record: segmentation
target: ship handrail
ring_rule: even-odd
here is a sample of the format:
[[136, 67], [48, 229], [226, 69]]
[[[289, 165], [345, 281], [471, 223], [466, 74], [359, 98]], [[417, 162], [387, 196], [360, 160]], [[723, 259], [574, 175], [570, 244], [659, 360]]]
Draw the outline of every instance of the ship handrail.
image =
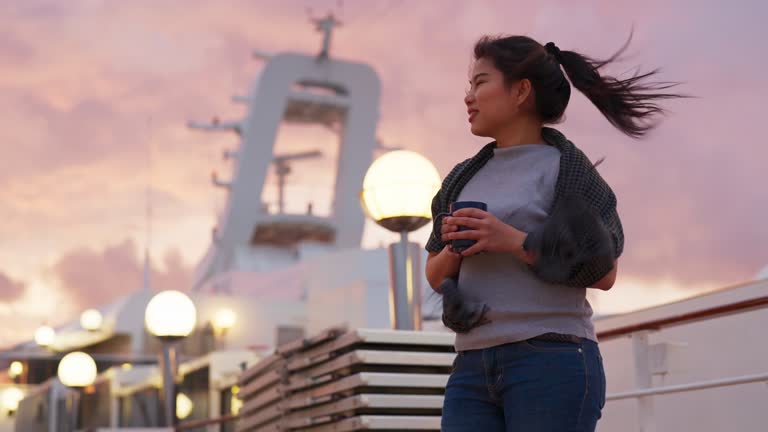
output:
[[760, 297], [703, 309], [662, 318], [650, 320], [635, 324], [619, 327], [597, 332], [598, 339], [605, 340], [627, 335], [640, 331], [647, 330], [659, 330], [660, 328], [690, 323], [696, 321], [741, 313], [751, 310], [768, 307], [768, 296]]
[[720, 379], [701, 381], [690, 383], [650, 388], [610, 394], [606, 395], [606, 400], [610, 401], [666, 394], [687, 392], [705, 389], [724, 387], [751, 383], [760, 382], [764, 382], [768, 383], [768, 371], [767, 373], [744, 375], [735, 377]]

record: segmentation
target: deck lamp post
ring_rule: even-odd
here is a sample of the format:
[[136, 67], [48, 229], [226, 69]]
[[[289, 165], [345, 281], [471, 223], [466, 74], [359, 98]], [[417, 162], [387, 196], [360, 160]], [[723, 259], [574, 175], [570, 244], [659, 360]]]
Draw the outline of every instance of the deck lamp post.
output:
[[422, 155], [411, 151], [398, 150], [386, 153], [374, 161], [365, 175], [361, 195], [361, 204], [367, 216], [384, 228], [400, 234], [400, 242], [389, 245], [390, 287], [390, 317], [394, 329], [405, 330], [421, 330], [421, 274], [420, 265], [421, 247], [416, 243], [408, 243], [408, 233], [418, 229], [429, 223], [431, 216], [431, 200], [440, 187], [440, 176], [432, 163]]
[[163, 376], [162, 380], [165, 420], [166, 426], [173, 427], [176, 423], [176, 386], [177, 356], [175, 348], [175, 343], [186, 337], [194, 330], [197, 317], [196, 309], [191, 299], [183, 293], [178, 291], [168, 290], [156, 294], [148, 303], [145, 314], [145, 324], [150, 333], [159, 339], [162, 345], [162, 360]]
[[60, 361], [57, 370], [57, 377], [62, 384], [76, 390], [69, 395], [72, 399], [68, 399], [68, 403], [71, 403], [72, 411], [68, 420], [73, 430], [78, 429], [81, 415], [80, 390], [91, 385], [95, 382], [98, 373], [95, 361], [90, 355], [84, 352], [77, 351], [66, 354]]

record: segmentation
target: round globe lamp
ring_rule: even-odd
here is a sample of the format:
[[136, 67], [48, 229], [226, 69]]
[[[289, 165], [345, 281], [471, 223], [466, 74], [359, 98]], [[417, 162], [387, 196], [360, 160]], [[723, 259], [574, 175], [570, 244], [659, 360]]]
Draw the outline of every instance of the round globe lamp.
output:
[[103, 318], [101, 312], [95, 309], [87, 309], [81, 314], [80, 319], [80, 323], [82, 328], [89, 331], [98, 331], [101, 327], [103, 323]]
[[19, 361], [13, 361], [10, 365], [8, 371], [9, 377], [13, 379], [14, 379], [22, 375], [24, 368], [23, 364]]
[[4, 411], [10, 414], [14, 413], [18, 410], [18, 406], [20, 402], [24, 397], [24, 392], [20, 389], [16, 387], [9, 387], [4, 390], [0, 396], [0, 403]]
[[434, 165], [425, 157], [412, 151], [399, 150], [386, 153], [373, 162], [365, 175], [360, 198], [363, 209], [367, 216], [381, 226], [389, 230], [400, 234], [400, 242], [389, 245], [390, 287], [390, 321], [393, 328], [401, 330], [421, 330], [421, 276], [420, 264], [421, 248], [419, 244], [408, 242], [408, 233], [425, 226], [431, 219], [431, 202], [441, 185], [440, 177]]
[[65, 385], [69, 387], [86, 387], [90, 385], [95, 381], [97, 374], [97, 367], [95, 361], [89, 354], [82, 352], [73, 352], [64, 356], [59, 363], [57, 374], [60, 381]]
[[45, 347], [49, 347], [54, 342], [55, 338], [55, 333], [54, 329], [46, 325], [41, 325], [36, 331], [34, 337], [35, 342], [40, 346]]
[[168, 290], [156, 294], [149, 302], [146, 308], [145, 317], [145, 324], [150, 333], [159, 338], [171, 340], [180, 339], [189, 335], [194, 329], [196, 322], [196, 309], [191, 299], [185, 294], [179, 291]]
[[427, 224], [431, 218], [431, 201], [441, 185], [440, 177], [435, 167], [427, 158], [413, 151], [399, 150], [386, 153], [373, 162], [364, 177], [361, 201], [363, 208], [368, 217], [388, 230], [399, 233], [411, 232]]

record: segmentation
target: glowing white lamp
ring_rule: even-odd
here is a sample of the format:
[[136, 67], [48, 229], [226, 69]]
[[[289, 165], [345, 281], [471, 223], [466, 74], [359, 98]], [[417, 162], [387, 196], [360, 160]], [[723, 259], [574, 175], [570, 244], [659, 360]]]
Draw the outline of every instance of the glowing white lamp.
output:
[[93, 358], [85, 352], [73, 352], [64, 356], [60, 362], [58, 368], [57, 375], [60, 381], [65, 385], [69, 387], [85, 387], [93, 384], [97, 375], [97, 367]]
[[54, 329], [46, 325], [41, 325], [36, 331], [34, 337], [35, 342], [40, 346], [47, 347], [53, 343], [55, 339], [55, 333]]
[[222, 308], [216, 312], [212, 321], [212, 325], [216, 331], [221, 333], [227, 331], [233, 327], [236, 322], [236, 316], [235, 312], [231, 309], [227, 308]]
[[19, 403], [24, 397], [24, 392], [20, 389], [16, 387], [9, 387], [4, 390], [0, 396], [0, 403], [4, 411], [9, 412], [15, 412], [18, 408]]
[[431, 218], [431, 201], [441, 185], [440, 176], [433, 164], [425, 157], [415, 152], [404, 150], [397, 150], [385, 154], [374, 161], [365, 175], [361, 195], [361, 202], [364, 210], [369, 217], [380, 225], [393, 232], [413, 231], [428, 223]]
[[194, 405], [191, 399], [185, 394], [180, 392], [176, 397], [176, 416], [182, 420], [186, 418], [192, 413]]
[[102, 314], [98, 310], [94, 309], [87, 309], [81, 314], [80, 321], [81, 327], [87, 330], [92, 331], [96, 331], [100, 329], [102, 325], [103, 321]]
[[24, 368], [22, 363], [19, 361], [14, 361], [10, 364], [9, 368], [8, 373], [11, 378], [15, 378], [19, 376], [23, 373]]
[[145, 314], [145, 323], [148, 330], [154, 335], [160, 338], [173, 339], [182, 338], [188, 336], [194, 329], [196, 322], [196, 309], [191, 299], [185, 294], [179, 291], [168, 290], [156, 294], [148, 303]]

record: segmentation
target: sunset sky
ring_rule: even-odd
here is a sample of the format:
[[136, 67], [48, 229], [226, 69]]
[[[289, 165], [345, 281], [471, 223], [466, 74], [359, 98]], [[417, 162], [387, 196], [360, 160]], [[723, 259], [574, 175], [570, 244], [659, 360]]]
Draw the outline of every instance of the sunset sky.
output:
[[[201, 0], [3, 0], [0, 4], [0, 137], [4, 155], [0, 161], [0, 308], [0, 347], [29, 338], [43, 321], [56, 326], [76, 317], [83, 308], [102, 304], [140, 287], [145, 231], [146, 187], [152, 184], [152, 263], [156, 288], [187, 289], [192, 271], [208, 244], [216, 213], [224, 207], [225, 193], [210, 186], [212, 169], [226, 179], [232, 163], [221, 160], [221, 150], [237, 146], [235, 135], [199, 133], [186, 128], [186, 120], [239, 119], [246, 107], [231, 102], [231, 95], [247, 93], [262, 64], [251, 57], [251, 50], [317, 52], [322, 38], [308, 22], [308, 7], [315, 17], [335, 9], [345, 24], [333, 34], [332, 56], [372, 64], [383, 84], [378, 135], [385, 144], [417, 151], [432, 159], [442, 175], [487, 142], [469, 134], [463, 97], [473, 42], [483, 34], [523, 34], [597, 57], [607, 57], [620, 47], [634, 27], [634, 37], [626, 60], [607, 70], [619, 74], [661, 67], [661, 79], [684, 82], [678, 90], [697, 97], [668, 103], [669, 116], [646, 140], [634, 141], [617, 132], [581, 94], [575, 93], [561, 129], [593, 159], [607, 156], [599, 170], [617, 193], [626, 239], [617, 286], [597, 299], [598, 309], [607, 312], [631, 309], [748, 281], [768, 263], [768, 195], [765, 178], [768, 147], [762, 127], [767, 97], [765, 46], [768, 5], [765, 1], [655, 0], [550, 1], [382, 0], [313, 1]], [[327, 195], [311, 188], [317, 183], [331, 185], [330, 178], [313, 179], [311, 173], [328, 173], [332, 152], [289, 179], [292, 196], [307, 197], [328, 208]], [[329, 131], [288, 129], [279, 138], [278, 149], [331, 144]], [[363, 246], [372, 248], [392, 238], [379, 227], [368, 225]], [[428, 232], [421, 230], [412, 238], [423, 242]]]

